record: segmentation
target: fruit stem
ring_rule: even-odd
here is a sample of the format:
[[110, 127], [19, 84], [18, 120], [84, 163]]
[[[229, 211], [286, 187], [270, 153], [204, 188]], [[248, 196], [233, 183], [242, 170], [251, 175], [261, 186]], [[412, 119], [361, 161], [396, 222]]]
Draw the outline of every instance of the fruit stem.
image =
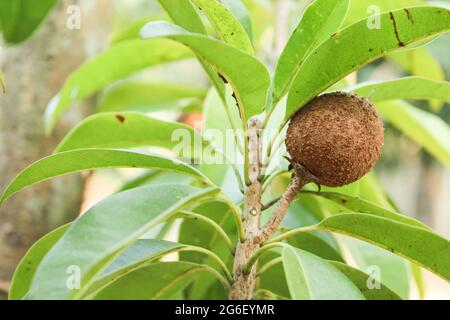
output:
[[257, 241], [260, 243], [267, 241], [278, 229], [281, 223], [287, 212], [290, 205], [297, 195], [305, 185], [311, 182], [315, 182], [315, 177], [305, 168], [299, 164], [292, 163], [295, 169], [295, 174], [287, 190], [276, 204], [277, 206], [272, 216], [262, 229], [260, 233], [257, 238]]

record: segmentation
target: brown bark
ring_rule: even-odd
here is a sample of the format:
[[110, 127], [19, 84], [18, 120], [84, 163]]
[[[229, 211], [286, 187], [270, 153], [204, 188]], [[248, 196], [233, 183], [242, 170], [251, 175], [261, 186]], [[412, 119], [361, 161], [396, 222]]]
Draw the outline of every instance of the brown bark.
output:
[[269, 240], [278, 229], [289, 207], [296, 196], [306, 184], [318, 180], [312, 174], [301, 165], [293, 163], [295, 171], [293, 178], [288, 188], [281, 198], [277, 201], [275, 210], [271, 218], [263, 227], [260, 227], [261, 214], [264, 207], [261, 202], [262, 194], [262, 187], [259, 178], [261, 174], [261, 143], [259, 133], [261, 125], [259, 121], [253, 120], [250, 125], [248, 134], [249, 136], [249, 168], [250, 185], [247, 186], [245, 194], [244, 221], [244, 226], [246, 234], [246, 241], [237, 245], [233, 271], [234, 280], [229, 293], [229, 299], [234, 300], [252, 300], [256, 281], [257, 267], [257, 256], [255, 254], [265, 241]]
[[[59, 3], [33, 37], [25, 43], [16, 47], [2, 48], [1, 62], [8, 88], [7, 94], [0, 93], [0, 190], [4, 189], [9, 182], [25, 167], [35, 161], [51, 153], [68, 129], [80, 120], [85, 112], [79, 106], [67, 114], [50, 138], [44, 135], [43, 116], [46, 105], [62, 86], [68, 75], [87, 58], [87, 53], [92, 54], [98, 51], [106, 42], [108, 25], [105, 21], [111, 1], [64, 0]], [[54, 228], [71, 220], [79, 214], [83, 180], [78, 174], [46, 182], [25, 190], [8, 200], [0, 210], [0, 282], [4, 290], [17, 264], [28, 248], [40, 237]], [[69, 5], [80, 5], [82, 16], [81, 30], [70, 30], [66, 26], [68, 16], [67, 9]]]
[[244, 225], [246, 232], [246, 241], [237, 245], [234, 264], [234, 282], [230, 290], [229, 297], [232, 300], [248, 300], [252, 299], [255, 284], [257, 264], [255, 264], [247, 275], [243, 271], [245, 265], [249, 259], [259, 247], [259, 243], [253, 240], [259, 234], [259, 230], [262, 206], [261, 199], [262, 188], [259, 180], [260, 170], [260, 164], [261, 146], [259, 132], [261, 124], [258, 120], [253, 120], [249, 127], [249, 176], [251, 184], [246, 189], [245, 194], [244, 217]]

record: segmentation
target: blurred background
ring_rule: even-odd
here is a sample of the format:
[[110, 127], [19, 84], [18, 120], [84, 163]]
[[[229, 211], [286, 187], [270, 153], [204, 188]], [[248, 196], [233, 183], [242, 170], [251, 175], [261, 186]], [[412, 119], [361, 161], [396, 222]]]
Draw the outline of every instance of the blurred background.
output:
[[[143, 23], [152, 19], [166, 19], [162, 10], [155, 0], [60, 0], [32, 36], [20, 44], [0, 43], [0, 62], [7, 84], [7, 94], [0, 93], [0, 191], [25, 167], [50, 153], [68, 130], [97, 107], [102, 100], [103, 93], [78, 104], [65, 115], [51, 136], [45, 136], [43, 122], [44, 111], [51, 98], [59, 91], [68, 75], [80, 65], [112, 45], [135, 34]], [[115, 192], [124, 183], [141, 174], [140, 170], [108, 170], [61, 178], [37, 185], [20, 193], [8, 201], [0, 210], [0, 299], [6, 297], [11, 277], [20, 259], [34, 242], [49, 231], [69, 221], [103, 198]], [[450, 239], [450, 170], [432, 158], [413, 142], [392, 127], [387, 126], [384, 154], [376, 169], [385, 189], [401, 211], [423, 221], [445, 237]], [[376, 61], [346, 79], [351, 84], [392, 79], [407, 75], [416, 75], [439, 80], [450, 80], [450, 36], [446, 35], [423, 47], [394, 54]], [[255, 43], [259, 58], [267, 64], [271, 65], [293, 29], [310, 1], [282, 0], [245, 0], [244, 2], [251, 14]], [[196, 106], [201, 104], [209, 84], [199, 64], [193, 58], [139, 72], [124, 80], [146, 80], [156, 83], [187, 86], [197, 93], [190, 100], [167, 97], [163, 102], [167, 104], [183, 104], [187, 106], [170, 111], [159, 111], [152, 115], [165, 119], [182, 121], [191, 124], [202, 119], [202, 115]], [[450, 284], [425, 271], [427, 282], [425, 299], [450, 299]], [[436, 101], [410, 102], [425, 110], [435, 112], [450, 125], [450, 107]], [[368, 16], [366, 1], [353, 0], [349, 22]], [[68, 28], [68, 19], [80, 8], [80, 28]], [[383, 6], [390, 2], [396, 2], [396, 6], [413, 2], [421, 3], [425, 1], [377, 1], [372, 4]], [[417, 291], [412, 290], [411, 299], [419, 298]], [[450, 6], [450, 1], [440, 2]], [[118, 84], [113, 84], [106, 93]]]

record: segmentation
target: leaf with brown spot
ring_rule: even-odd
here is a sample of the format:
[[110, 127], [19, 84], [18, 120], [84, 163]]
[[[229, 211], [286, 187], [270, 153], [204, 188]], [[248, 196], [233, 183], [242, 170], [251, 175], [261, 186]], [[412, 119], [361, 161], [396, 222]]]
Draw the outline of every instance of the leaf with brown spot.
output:
[[124, 123], [126, 119], [123, 115], [116, 115], [116, 119], [121, 123]]
[[[425, 6], [408, 8], [410, 15], [415, 20], [413, 25], [403, 9], [381, 14], [380, 16], [381, 26], [386, 26], [379, 29], [368, 29], [366, 20], [362, 20], [344, 29], [339, 32], [339, 39], [330, 38], [318, 47], [315, 54], [308, 57], [300, 70], [291, 87], [288, 97], [285, 121], [289, 120], [293, 114], [322, 92], [347, 75], [372, 61], [400, 48], [399, 38], [405, 46], [410, 45], [433, 36], [437, 36], [450, 30], [450, 20], [448, 16], [449, 10], [441, 7]], [[395, 20], [397, 34], [388, 26], [392, 26], [391, 15]], [[374, 51], [369, 51], [370, 47]]]

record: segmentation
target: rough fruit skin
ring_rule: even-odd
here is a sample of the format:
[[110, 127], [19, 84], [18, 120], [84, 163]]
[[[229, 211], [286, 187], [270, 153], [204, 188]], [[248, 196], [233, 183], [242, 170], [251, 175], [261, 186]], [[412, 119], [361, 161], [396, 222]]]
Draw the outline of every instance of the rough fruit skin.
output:
[[286, 147], [293, 161], [302, 165], [319, 179], [315, 183], [325, 186], [334, 187], [346, 185], [358, 180], [371, 170], [381, 156], [384, 138], [383, 122], [372, 104], [365, 98], [352, 94], [338, 92], [324, 95], [317, 97], [293, 116], [286, 137]]

